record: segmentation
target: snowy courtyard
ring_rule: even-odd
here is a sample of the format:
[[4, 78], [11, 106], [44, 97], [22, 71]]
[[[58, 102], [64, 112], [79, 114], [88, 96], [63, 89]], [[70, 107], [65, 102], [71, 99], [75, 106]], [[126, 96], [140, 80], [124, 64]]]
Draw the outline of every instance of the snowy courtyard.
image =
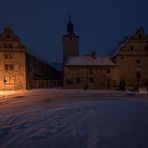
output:
[[47, 89], [45, 90], [34, 90], [19, 94], [10, 96], [0, 97], [0, 148], [148, 148], [148, 95], [140, 95], [131, 93], [100, 92], [96, 90], [75, 90], [53, 89]]

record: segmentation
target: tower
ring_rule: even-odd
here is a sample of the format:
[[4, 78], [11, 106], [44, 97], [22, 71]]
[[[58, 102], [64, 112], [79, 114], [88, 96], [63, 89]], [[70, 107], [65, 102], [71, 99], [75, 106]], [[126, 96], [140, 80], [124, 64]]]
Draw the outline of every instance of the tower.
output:
[[68, 57], [69, 56], [78, 56], [79, 54], [79, 36], [78, 36], [74, 33], [74, 29], [73, 24], [71, 20], [71, 16], [69, 14], [68, 18], [67, 29], [67, 33], [62, 36], [63, 44], [63, 65]]

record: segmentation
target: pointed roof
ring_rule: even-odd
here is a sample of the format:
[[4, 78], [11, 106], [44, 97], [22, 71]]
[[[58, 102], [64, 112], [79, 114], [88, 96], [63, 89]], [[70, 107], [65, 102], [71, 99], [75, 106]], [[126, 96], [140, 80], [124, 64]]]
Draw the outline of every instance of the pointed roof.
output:
[[68, 19], [67, 28], [67, 32], [69, 35], [73, 35], [74, 33], [74, 29], [73, 24], [71, 20], [71, 15], [68, 15]]
[[139, 38], [137, 39], [144, 37], [148, 37], [145, 35], [144, 28], [143, 27], [139, 27], [136, 32], [132, 35], [128, 37], [127, 35], [124, 40], [120, 42], [119, 42], [118, 46], [114, 49], [112, 54], [111, 57], [113, 57], [117, 55], [120, 49], [124, 47], [131, 39], [135, 39]]

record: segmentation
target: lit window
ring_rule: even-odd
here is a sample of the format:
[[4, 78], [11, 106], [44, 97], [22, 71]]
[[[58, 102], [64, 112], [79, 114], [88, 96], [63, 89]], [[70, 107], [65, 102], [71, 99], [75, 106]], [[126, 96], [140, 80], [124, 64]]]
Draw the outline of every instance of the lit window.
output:
[[10, 53], [5, 53], [4, 56], [5, 59], [13, 59], [14, 57], [14, 55]]
[[4, 84], [7, 85], [13, 85], [14, 83], [14, 77], [12, 76], [5, 76], [4, 79]]
[[14, 69], [14, 65], [10, 64], [5, 64], [5, 70], [13, 70]]

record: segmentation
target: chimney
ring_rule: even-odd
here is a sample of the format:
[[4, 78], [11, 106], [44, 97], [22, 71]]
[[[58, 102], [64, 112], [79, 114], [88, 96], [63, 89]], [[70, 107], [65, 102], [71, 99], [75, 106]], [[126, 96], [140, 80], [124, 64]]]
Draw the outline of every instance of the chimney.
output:
[[94, 59], [98, 58], [96, 56], [96, 52], [94, 50], [91, 55], [92, 58]]

